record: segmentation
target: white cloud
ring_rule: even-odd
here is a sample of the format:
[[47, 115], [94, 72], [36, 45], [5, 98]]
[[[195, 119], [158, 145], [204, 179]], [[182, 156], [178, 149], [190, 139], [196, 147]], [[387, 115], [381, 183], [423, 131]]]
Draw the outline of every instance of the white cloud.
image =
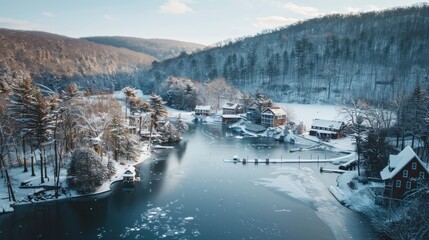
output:
[[54, 17], [54, 14], [50, 12], [44, 11], [46, 12], [42, 12], [42, 15], [46, 17]]
[[374, 11], [378, 11], [383, 10], [383, 9], [374, 5], [369, 5], [362, 8], [346, 7], [346, 12], [351, 13], [367, 12]]
[[0, 17], [0, 27], [5, 28], [15, 29], [26, 30], [42, 30], [44, 26], [34, 23], [24, 20], [20, 20], [11, 18], [6, 18]]
[[257, 18], [255, 23], [253, 23], [253, 26], [260, 28], [266, 29], [269, 28], [275, 28], [281, 26], [288, 25], [296, 22], [300, 20], [293, 18], [286, 18], [279, 16], [269, 16], [267, 17], [263, 17]]
[[304, 6], [300, 6], [290, 2], [283, 5], [283, 9], [284, 8], [297, 13], [308, 16], [314, 16], [323, 15], [324, 13], [318, 9], [313, 7]]
[[184, 0], [168, 0], [165, 4], [161, 5], [159, 9], [159, 12], [169, 14], [182, 14], [190, 12], [195, 12], [189, 7], [188, 7]]
[[106, 14], [102, 16], [104, 17], [103, 18], [106, 20], [110, 21], [115, 20], [112, 16]]

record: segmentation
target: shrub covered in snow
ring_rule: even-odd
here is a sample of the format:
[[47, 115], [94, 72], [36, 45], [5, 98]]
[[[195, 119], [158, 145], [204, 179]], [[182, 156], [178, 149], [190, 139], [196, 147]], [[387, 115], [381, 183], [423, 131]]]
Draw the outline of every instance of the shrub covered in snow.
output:
[[113, 176], [116, 172], [116, 169], [113, 161], [108, 161], [107, 167], [108, 171], [108, 173], [109, 177]]
[[107, 167], [102, 164], [100, 156], [91, 148], [79, 148], [73, 152], [70, 165], [67, 171], [69, 177], [68, 184], [72, 189], [74, 189], [80, 193], [90, 193], [95, 191], [97, 187], [101, 186], [108, 176], [108, 171]]

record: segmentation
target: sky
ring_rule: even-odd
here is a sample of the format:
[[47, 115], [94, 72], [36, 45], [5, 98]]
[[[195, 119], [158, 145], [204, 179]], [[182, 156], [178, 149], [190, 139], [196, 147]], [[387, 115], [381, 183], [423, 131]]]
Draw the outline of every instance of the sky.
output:
[[255, 34], [265, 30], [287, 25], [298, 21], [334, 13], [354, 13], [381, 10], [396, 7], [406, 6], [429, 1], [398, 0], [293, 0], [152, 0], [11, 0], [0, 0], [0, 28], [44, 31], [77, 38], [91, 36], [126, 36], [146, 38], [157, 38], [172, 39], [210, 45], [222, 41]]

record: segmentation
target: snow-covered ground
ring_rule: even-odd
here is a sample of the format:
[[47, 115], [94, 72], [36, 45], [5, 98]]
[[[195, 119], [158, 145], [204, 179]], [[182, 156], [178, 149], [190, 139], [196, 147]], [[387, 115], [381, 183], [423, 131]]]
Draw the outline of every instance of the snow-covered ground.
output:
[[299, 122], [303, 122], [309, 131], [313, 119], [322, 119], [331, 120], [346, 121], [346, 116], [345, 116], [339, 112], [340, 106], [333, 105], [311, 104], [286, 103], [285, 103], [273, 103], [274, 105], [282, 107], [288, 110], [294, 114], [294, 121], [297, 125]]
[[[54, 180], [53, 165], [47, 166], [48, 178], [45, 178], [45, 183], [41, 184], [40, 171], [40, 167], [36, 166], [35, 167], [36, 178], [31, 176], [31, 171], [24, 173], [22, 167], [9, 169], [9, 175], [11, 179], [12, 185], [16, 200], [14, 204], [18, 205], [35, 203], [45, 201], [49, 201], [58, 200], [54, 197], [55, 193], [53, 190], [46, 191], [43, 195], [33, 199], [33, 194], [44, 189], [42, 187], [38, 188], [20, 188], [21, 184], [25, 182], [27, 186], [36, 187], [42, 185], [45, 186], [55, 186]], [[122, 180], [123, 174], [127, 168], [138, 164], [150, 157], [150, 153], [147, 150], [147, 146], [141, 145], [142, 153], [137, 161], [128, 161], [114, 162], [113, 161], [116, 172], [112, 177], [98, 188], [95, 192], [87, 195], [95, 195], [108, 192], [112, 183]], [[67, 175], [67, 169], [63, 168], [60, 171], [60, 186], [67, 190], [64, 192], [60, 191], [59, 199], [65, 199], [86, 196], [67, 188], [67, 183], [66, 179]], [[0, 213], [14, 211], [8, 198], [8, 193], [5, 182], [2, 180], [0, 191]], [[107, 158], [103, 159], [105, 165], [107, 165]]]

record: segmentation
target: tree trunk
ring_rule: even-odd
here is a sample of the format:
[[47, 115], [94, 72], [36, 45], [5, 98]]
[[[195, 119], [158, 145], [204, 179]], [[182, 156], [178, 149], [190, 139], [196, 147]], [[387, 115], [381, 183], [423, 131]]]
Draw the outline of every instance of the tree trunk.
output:
[[[55, 197], [58, 198], [59, 184], [60, 186], [59, 182], [60, 174], [60, 165], [58, 162], [57, 167], [57, 174], [55, 184], [56, 188], [55, 189]], [[61, 163], [61, 158], [62, 158], [60, 154], [59, 159], [60, 157], [60, 161]]]
[[34, 166], [34, 157], [32, 154], [31, 159], [31, 167], [32, 175], [30, 176], [37, 176], [35, 175]]
[[9, 200], [10, 202], [12, 198], [13, 202], [15, 202], [16, 201], [13, 190], [11, 182], [9, 176], [7, 169], [5, 169], [5, 172], [7, 184], [9, 195]]
[[40, 154], [40, 167], [41, 179], [41, 183], [42, 185], [45, 181], [44, 182], [43, 171], [43, 155], [41, 149], [39, 149], [40, 153], [39, 156]]
[[[57, 139], [54, 139], [54, 155], [55, 153], [54, 157], [55, 155], [54, 171], [54, 177], [56, 177], [58, 173], [57, 174], [58, 162], [58, 154], [57, 143]], [[55, 137], [55, 132], [54, 135]]]
[[23, 159], [24, 171], [22, 172], [28, 172], [26, 157], [25, 141], [24, 136], [22, 139], [22, 145], [23, 155]]
[[17, 144], [16, 144], [14, 140], [14, 145], [16, 160], [18, 164], [18, 166], [22, 166], [22, 164], [19, 153]]
[[49, 182], [49, 179], [47, 175], [47, 166], [46, 157], [45, 148], [43, 148], [43, 152], [44, 158], [43, 156], [44, 166], [44, 173], [46, 179], [47, 177]]

